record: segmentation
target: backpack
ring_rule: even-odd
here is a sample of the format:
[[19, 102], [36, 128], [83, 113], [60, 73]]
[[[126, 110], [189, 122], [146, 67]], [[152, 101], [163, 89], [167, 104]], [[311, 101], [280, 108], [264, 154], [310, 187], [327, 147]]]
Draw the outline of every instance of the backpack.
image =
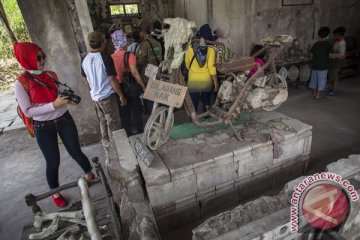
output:
[[161, 62], [158, 58], [156, 54], [153, 46], [150, 40], [149, 39], [145, 39], [148, 43], [150, 46], [151, 51], [155, 58], [157, 65], [158, 67]]
[[[33, 121], [33, 119], [26, 116], [21, 109], [19, 105], [17, 107], [17, 111], [18, 115], [22, 120], [30, 136], [30, 137], [34, 138], [35, 136], [35, 131]], [[25, 78], [25, 73], [23, 73], [17, 78], [22, 85], [25, 90], [29, 96], [30, 97], [28, 81], [26, 77]], [[58, 79], [55, 73], [53, 72], [48, 72], [50, 71], [46, 72], [50, 77], [57, 81]]]
[[136, 98], [140, 96], [142, 92], [142, 88], [140, 86], [136, 81], [131, 72], [129, 68], [129, 60], [130, 52], [125, 52], [124, 57], [124, 65], [126, 72], [125, 71], [122, 77], [122, 85], [121, 83], [122, 90], [126, 97]]

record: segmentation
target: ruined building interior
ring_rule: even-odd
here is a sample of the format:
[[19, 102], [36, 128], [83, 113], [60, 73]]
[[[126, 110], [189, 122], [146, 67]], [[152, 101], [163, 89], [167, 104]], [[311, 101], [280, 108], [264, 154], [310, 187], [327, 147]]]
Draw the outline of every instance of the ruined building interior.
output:
[[[42, 47], [48, 58], [48, 68], [52, 70], [82, 98], [80, 104], [69, 109], [76, 123], [81, 143], [86, 154], [98, 158], [102, 168], [94, 162], [101, 183], [90, 187], [97, 231], [102, 232], [100, 238], [72, 233], [87, 226], [90, 230], [85, 208], [82, 213], [78, 187], [65, 192], [75, 205], [65, 211], [78, 211], [76, 216], [70, 214], [57, 217], [45, 214], [58, 211], [40, 195], [48, 190], [41, 169], [45, 168], [40, 151], [36, 148], [34, 140], [28, 139], [24, 129], [2, 129], [0, 154], [4, 156], [0, 164], [0, 179], [4, 182], [0, 190], [0, 239], [167, 239], [171, 240], [292, 239], [360, 239], [360, 205], [356, 193], [360, 188], [359, 121], [360, 77], [360, 0], [354, 0], [179, 0], [17, 0], [32, 41]], [[235, 59], [249, 60], [251, 46], [262, 43], [277, 47], [287, 44], [287, 48], [274, 59], [269, 58], [269, 66], [282, 82], [273, 88], [266, 88], [266, 76], [246, 89], [246, 101], [233, 107], [236, 97], [243, 92], [234, 90], [237, 84], [248, 87], [247, 76], [243, 79], [239, 73], [233, 74], [231, 80], [224, 78], [219, 96], [222, 109], [209, 113], [209, 117], [223, 116], [221, 126], [211, 126], [203, 129], [199, 126], [204, 122], [189, 112], [185, 92], [178, 111], [172, 106], [166, 111], [173, 115], [171, 129], [161, 144], [151, 145], [151, 124], [154, 119], [150, 115], [144, 134], [128, 137], [123, 129], [114, 131], [110, 151], [105, 153], [101, 143], [99, 124], [94, 105], [80, 75], [81, 60], [90, 50], [87, 40], [88, 34], [94, 31], [108, 32], [110, 28], [122, 29], [130, 39], [143, 20], [151, 22], [158, 21], [170, 24], [170, 29], [165, 35], [166, 47], [171, 46], [175, 53], [167, 57], [182, 56], [185, 52], [179, 47], [191, 40], [193, 30], [207, 23], [214, 29], [227, 22], [231, 27], [230, 36], [235, 43]], [[321, 26], [327, 26], [332, 30], [340, 26], [345, 26], [347, 39], [358, 40], [348, 52], [347, 65], [342, 70], [341, 91], [339, 96], [317, 101], [310, 97], [307, 87], [311, 72], [311, 62], [307, 54], [318, 39], [317, 32]], [[296, 200], [296, 192], [308, 178], [322, 172], [338, 174], [344, 182], [342, 194], [347, 196], [346, 213], [340, 222], [335, 227], [324, 229], [314, 227], [318, 222], [308, 216], [318, 216], [304, 202], [313, 188], [303, 194], [299, 204]], [[62, 184], [73, 182], [79, 177], [69, 155], [62, 154], [61, 179]], [[177, 78], [179, 65], [172, 59], [167, 64], [171, 78]], [[69, 218], [80, 226], [58, 224], [53, 232], [48, 225]], [[270, 100], [263, 100], [265, 92], [274, 94]], [[168, 83], [186, 86], [181, 79]], [[300, 212], [294, 215], [292, 210], [296, 204]], [[169, 108], [161, 101], [158, 109]], [[40, 214], [35, 207], [40, 207], [45, 212]], [[44, 237], [45, 231], [52, 231], [50, 235]], [[229, 77], [233, 71], [224, 70]], [[81, 187], [81, 194], [89, 194]], [[236, 94], [229, 98], [229, 91]], [[237, 119], [228, 119], [237, 114]], [[231, 97], [230, 105], [224, 110]], [[328, 221], [328, 215], [321, 220]]]

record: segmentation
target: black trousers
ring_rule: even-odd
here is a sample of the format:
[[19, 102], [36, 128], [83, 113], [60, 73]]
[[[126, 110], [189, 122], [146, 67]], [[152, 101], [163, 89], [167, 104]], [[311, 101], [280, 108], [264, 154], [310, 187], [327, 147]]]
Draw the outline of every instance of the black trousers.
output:
[[38, 145], [43, 154], [46, 161], [46, 177], [49, 187], [52, 189], [59, 187], [58, 172], [60, 164], [60, 155], [57, 135], [59, 135], [66, 149], [70, 155], [80, 166], [85, 173], [91, 172], [92, 168], [88, 158], [81, 150], [78, 135], [77, 129], [73, 119], [68, 111], [64, 115], [54, 120], [46, 121], [34, 121], [34, 125], [36, 138]]
[[139, 134], [143, 133], [144, 129], [143, 124], [143, 110], [141, 102], [140, 97], [134, 97], [126, 96], [125, 94], [125, 96], [127, 100], [127, 104], [124, 106], [120, 106], [120, 112], [122, 127], [126, 132], [128, 136], [134, 135], [132, 133], [132, 127], [134, 124], [136, 130], [135, 134]]

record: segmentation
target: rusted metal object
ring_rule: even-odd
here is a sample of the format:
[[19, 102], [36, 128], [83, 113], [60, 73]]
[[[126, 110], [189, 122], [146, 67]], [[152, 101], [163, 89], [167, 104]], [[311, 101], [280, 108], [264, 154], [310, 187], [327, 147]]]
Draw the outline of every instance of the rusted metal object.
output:
[[32, 234], [29, 235], [29, 239], [42, 239], [52, 235], [53, 234], [58, 230], [59, 224], [60, 216], [56, 216], [53, 220], [51, 224], [47, 227], [43, 229], [42, 230], [41, 232]]
[[113, 197], [113, 195], [109, 186], [103, 169], [99, 161], [98, 157], [95, 157], [91, 160], [94, 164], [96, 172], [103, 186], [106, 193], [106, 195], [105, 195], [108, 208], [111, 210], [111, 217], [115, 231], [115, 235], [116, 239], [123, 240], [124, 238], [122, 233], [122, 229], [121, 225], [120, 220], [118, 216], [115, 204]]
[[84, 220], [84, 215], [82, 210], [78, 210], [80, 211], [64, 212], [60, 212], [52, 213], [46, 214], [48, 213], [38, 212], [34, 217], [34, 221], [33, 226], [38, 229], [42, 227], [43, 222], [55, 219], [56, 217], [60, 217], [62, 221], [64, 221], [76, 223], [81, 225], [86, 226], [86, 224]]
[[95, 218], [95, 213], [88, 187], [86, 180], [83, 178], [79, 178], [78, 181], [78, 185], [80, 189], [81, 199], [84, 214], [87, 226], [87, 227], [91, 240], [100, 240], [102, 239], [100, 231]]
[[217, 70], [221, 73], [225, 74], [229, 74], [231, 73], [244, 71], [251, 70], [254, 66], [255, 65], [254, 58], [252, 57], [236, 57], [238, 58], [231, 59], [228, 61], [220, 63], [218, 63], [215, 65]]
[[[76, 182], [73, 182], [39, 195], [27, 194], [25, 198], [26, 204], [31, 208], [34, 213], [34, 220], [33, 224], [24, 226], [22, 239], [73, 239], [87, 228], [92, 239], [101, 239], [105, 236], [99, 236], [100, 232], [109, 235], [108, 230], [108, 224], [111, 223], [115, 226], [111, 231], [115, 231], [114, 237], [119, 240], [123, 239], [121, 234], [121, 230], [118, 226], [120, 223], [118, 218], [115, 218], [117, 213], [110, 189], [107, 183], [106, 178], [101, 166], [98, 161], [98, 157], [93, 159], [95, 165], [96, 172], [100, 179], [87, 181], [83, 178]], [[79, 186], [81, 193], [82, 206], [83, 210], [79, 210], [80, 206], [79, 202], [76, 203], [69, 207], [74, 211], [69, 210], [51, 213], [44, 213], [39, 206], [38, 202], [58, 192]], [[105, 200], [101, 199], [94, 200], [98, 211], [100, 211], [100, 215], [106, 212], [113, 217], [112, 221], [101, 219], [96, 217], [89, 191], [89, 187], [100, 182], [100, 180], [106, 192]], [[100, 204], [106, 203], [108, 208], [104, 209]], [[80, 233], [76, 230], [80, 228]], [[101, 226], [96, 227], [99, 223]], [[47, 224], [51, 221], [50, 225]]]
[[[293, 42], [293, 37], [286, 35], [282, 35], [272, 38], [263, 39], [264, 47], [260, 50], [250, 57], [239, 57], [224, 61], [216, 64], [217, 70], [221, 73], [225, 74], [225, 80], [221, 86], [215, 103], [212, 108], [201, 114], [197, 114], [188, 91], [186, 95], [183, 103], [188, 115], [196, 126], [201, 127], [211, 127], [225, 124], [230, 126], [234, 131], [235, 136], [239, 141], [243, 138], [237, 133], [232, 125], [231, 120], [235, 118], [239, 118], [243, 112], [250, 112], [256, 109], [261, 108], [266, 111], [271, 111], [276, 109], [286, 100], [288, 96], [286, 79], [277, 73], [275, 61], [283, 52], [286, 47]], [[173, 121], [173, 114], [171, 109], [159, 120], [158, 116], [160, 107], [165, 112], [166, 107], [160, 106], [155, 102], [152, 113], [145, 127], [144, 136], [145, 140], [154, 140], [145, 142], [150, 149], [155, 150], [164, 145], [169, 136], [172, 125], [168, 123]], [[179, 68], [172, 71], [170, 79], [162, 74], [158, 74], [159, 80], [167, 81], [171, 83], [186, 86], [186, 84]], [[256, 72], [250, 77], [247, 76], [249, 70], [254, 67], [254, 59], [265, 51], [269, 54], [266, 64], [261, 67], [259, 66]], [[205, 42], [210, 48], [217, 44], [217, 42]], [[213, 117], [214, 121], [201, 121], [206, 117]], [[199, 40], [189, 40], [189, 42], [200, 41], [200, 44], [204, 44], [203, 38]], [[153, 125], [157, 127], [152, 129]]]

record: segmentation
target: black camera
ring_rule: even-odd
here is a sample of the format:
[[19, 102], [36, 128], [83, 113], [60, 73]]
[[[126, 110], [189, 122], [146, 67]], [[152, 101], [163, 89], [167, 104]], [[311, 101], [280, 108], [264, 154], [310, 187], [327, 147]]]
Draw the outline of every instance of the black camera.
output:
[[66, 89], [62, 91], [59, 91], [59, 95], [62, 96], [63, 96], [67, 97], [70, 102], [74, 104], [76, 104], [80, 103], [81, 99], [81, 97], [75, 94], [74, 93], [74, 92], [70, 87], [66, 86]]

